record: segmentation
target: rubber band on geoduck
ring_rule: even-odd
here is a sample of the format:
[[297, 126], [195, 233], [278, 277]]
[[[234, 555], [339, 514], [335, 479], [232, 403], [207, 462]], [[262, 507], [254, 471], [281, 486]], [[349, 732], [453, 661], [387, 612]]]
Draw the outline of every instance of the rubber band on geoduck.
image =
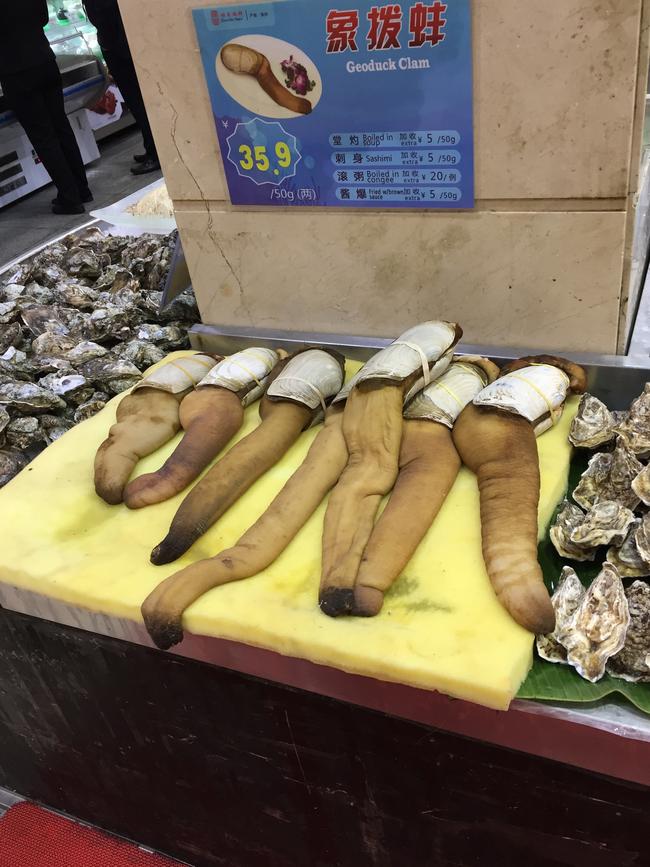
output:
[[242, 397], [242, 406], [248, 406], [263, 394], [269, 375], [280, 358], [279, 353], [271, 349], [260, 347], [250, 347], [227, 357], [213, 367], [197, 384], [197, 388], [212, 386], [221, 387], [233, 392], [244, 393]]
[[499, 369], [494, 363], [485, 358], [474, 356], [455, 356], [453, 362], [443, 374], [420, 391], [405, 406], [404, 419], [425, 419], [441, 423], [451, 429], [462, 409], [481, 392], [485, 386], [492, 382], [498, 377]]
[[164, 363], [137, 383], [133, 391], [142, 388], [155, 388], [174, 394], [178, 394], [196, 386], [213, 368], [223, 361], [221, 355], [196, 354], [170, 360]]
[[558, 367], [548, 364], [535, 364], [507, 373], [483, 389], [474, 399], [473, 403], [477, 406], [492, 408], [519, 415], [530, 422], [537, 436], [554, 426], [561, 416], [570, 386], [569, 376]]
[[266, 395], [270, 400], [289, 400], [300, 403], [312, 410], [316, 410], [320, 405], [320, 411], [314, 414], [308, 426], [312, 426], [322, 420], [323, 415], [332, 398], [338, 397], [343, 382], [344, 372], [340, 363], [332, 354], [320, 349], [309, 349], [294, 356], [268, 388]]
[[422, 375], [412, 386], [407, 397], [411, 396], [424, 385], [444, 372], [451, 362], [453, 349], [462, 333], [459, 327], [454, 323], [443, 321], [427, 321], [407, 330], [395, 341], [375, 354], [346, 384], [335, 398], [335, 403], [347, 399], [352, 389], [366, 381], [402, 382], [421, 369]]

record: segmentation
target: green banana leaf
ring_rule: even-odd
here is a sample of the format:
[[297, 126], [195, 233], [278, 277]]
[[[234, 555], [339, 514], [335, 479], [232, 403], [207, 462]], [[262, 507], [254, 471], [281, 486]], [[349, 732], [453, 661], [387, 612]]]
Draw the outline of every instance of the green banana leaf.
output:
[[[615, 699], [617, 695], [622, 696], [642, 711], [650, 715], [650, 683], [632, 683], [606, 675], [599, 681], [593, 684], [579, 676], [571, 666], [551, 663], [541, 659], [535, 651], [533, 666], [517, 694], [518, 698], [557, 702], [580, 703], [594, 702], [606, 698]], [[583, 582], [587, 587], [600, 570], [605, 551], [594, 563], [576, 563], [562, 559], [552, 544], [547, 530], [546, 538], [539, 545], [538, 554], [547, 586], [552, 593], [555, 588], [564, 565], [572, 565]], [[573, 458], [570, 469], [568, 490], [573, 491], [586, 467], [589, 455], [579, 452]]]

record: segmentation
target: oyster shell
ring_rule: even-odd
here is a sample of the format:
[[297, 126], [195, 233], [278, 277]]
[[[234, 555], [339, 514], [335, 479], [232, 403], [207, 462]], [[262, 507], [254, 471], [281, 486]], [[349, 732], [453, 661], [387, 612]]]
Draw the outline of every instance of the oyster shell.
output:
[[31, 275], [33, 281], [46, 288], [50, 289], [66, 277], [66, 272], [58, 263], [52, 262], [52, 263], [34, 268]]
[[129, 285], [133, 278], [133, 276], [129, 270], [120, 265], [109, 265], [104, 271], [94, 284], [94, 289], [100, 292], [106, 291], [111, 292], [117, 292]]
[[14, 322], [1, 328], [0, 329], [0, 353], [4, 353], [10, 346], [18, 347], [23, 339], [21, 326], [18, 322]]
[[577, 609], [558, 638], [567, 651], [567, 662], [574, 667], [582, 677], [591, 682], [597, 682], [604, 674], [607, 660], [622, 649], [630, 620], [628, 605], [622, 582], [616, 569], [609, 563], [605, 562], [599, 574], [594, 580], [583, 597]]
[[72, 366], [67, 359], [58, 356], [42, 355], [36, 355], [31, 358], [31, 364], [33, 372], [36, 377], [49, 373], [55, 372], [64, 373], [69, 373], [73, 372]]
[[13, 300], [11, 300], [0, 303], [0, 325], [6, 325], [16, 320], [19, 316], [20, 312], [17, 301]]
[[[24, 304], [29, 298], [34, 303], [42, 305], [51, 303], [54, 299], [54, 294], [52, 290], [49, 286], [44, 286], [34, 281], [29, 283], [25, 287], [25, 293], [19, 300]], [[66, 274], [62, 274], [61, 277], [64, 278]]]
[[[63, 239], [63, 243], [67, 249], [80, 248], [96, 249], [102, 251], [113, 236], [106, 235], [102, 230], [97, 227], [90, 227], [73, 235], [67, 236]], [[115, 236], [117, 241], [121, 243], [121, 250], [128, 242], [128, 237]]]
[[132, 270], [135, 262], [140, 259], [146, 260], [158, 251], [161, 245], [161, 239], [157, 236], [147, 233], [145, 233], [130, 240], [122, 251], [121, 258], [121, 263]]
[[71, 428], [74, 423], [72, 419], [65, 416], [57, 415], [46, 415], [40, 416], [42, 426], [47, 442], [50, 443], [59, 438]]
[[579, 561], [594, 561], [596, 552], [594, 548], [584, 548], [572, 542], [570, 537], [572, 532], [585, 521], [585, 513], [577, 506], [565, 499], [554, 523], [551, 527], [549, 532], [550, 538], [557, 552], [563, 557]]
[[582, 448], [594, 448], [611, 441], [615, 438], [614, 425], [614, 418], [604, 403], [589, 393], [584, 393], [581, 398], [576, 416], [572, 421], [569, 434], [569, 440], [574, 446]]
[[75, 340], [71, 337], [65, 334], [59, 334], [46, 331], [33, 339], [31, 347], [32, 351], [35, 355], [47, 355], [65, 357], [69, 351], [73, 349], [75, 345]]
[[620, 547], [610, 547], [605, 558], [616, 568], [622, 578], [632, 577], [641, 577], [650, 575], [650, 564], [646, 563], [639, 551], [636, 540], [636, 534], [641, 522], [640, 518], [634, 520], [623, 543]]
[[31, 416], [14, 419], [8, 426], [6, 432], [6, 438], [9, 446], [22, 452], [45, 443], [45, 436], [38, 418]]
[[107, 338], [116, 339], [124, 338], [130, 334], [132, 316], [128, 308], [112, 304], [107, 304], [93, 310], [84, 333], [85, 337], [93, 341], [106, 340]]
[[120, 357], [131, 362], [141, 370], [143, 370], [160, 361], [165, 357], [165, 352], [159, 347], [147, 341], [141, 340], [136, 338], [124, 344], [120, 349]]
[[[66, 270], [69, 275], [83, 277], [97, 278], [102, 274], [103, 254], [102, 257], [88, 247], [73, 247], [68, 252], [65, 261]], [[105, 266], [111, 262], [104, 260]]]
[[635, 581], [627, 588], [626, 593], [630, 618], [624, 645], [621, 651], [608, 660], [606, 668], [607, 672], [613, 676], [634, 682], [642, 681], [646, 682], [650, 681], [650, 585], [641, 581]]
[[644, 562], [650, 564], [650, 513], [646, 513], [641, 519], [639, 524], [635, 532], [635, 542], [639, 555]]
[[650, 465], [644, 467], [633, 480], [631, 484], [632, 489], [635, 494], [645, 505], [650, 506]]
[[31, 270], [33, 274], [40, 269], [49, 267], [55, 265], [59, 265], [65, 257], [67, 250], [66, 246], [61, 242], [54, 242], [49, 245], [34, 255], [31, 260]]
[[0, 445], [4, 444], [5, 438], [5, 433], [6, 429], [10, 422], [11, 418], [8, 413], [6, 409], [2, 406], [0, 406]]
[[560, 638], [568, 633], [570, 623], [586, 592], [576, 573], [571, 567], [565, 566], [562, 571], [559, 583], [551, 598], [556, 618], [556, 625], [553, 633], [536, 636], [536, 643], [537, 649], [541, 658], [553, 663], [567, 663], [567, 650], [560, 642]]
[[569, 534], [570, 541], [575, 545], [587, 548], [593, 548], [602, 545], [622, 544], [635, 519], [633, 512], [619, 503], [612, 501], [601, 501], [589, 509], [582, 522], [573, 528]]
[[56, 305], [51, 305], [43, 306], [35, 305], [22, 310], [21, 317], [24, 323], [34, 336], [39, 336], [47, 332], [63, 335], [69, 335], [69, 329], [65, 320], [65, 314], [62, 309]]
[[74, 346], [66, 352], [66, 359], [74, 365], [80, 365], [97, 358], [104, 356], [108, 353], [107, 349], [99, 344], [92, 341], [82, 341]]
[[80, 309], [92, 310], [98, 295], [97, 291], [77, 282], [59, 283], [56, 287], [57, 300], [66, 305]]
[[[174, 298], [164, 309], [159, 312], [159, 318], [163, 321], [182, 320], [197, 321], [199, 317], [199, 313], [194, 294], [190, 292], [185, 291]], [[150, 293], [150, 295], [156, 295], [160, 297], [156, 302], [156, 310], [158, 310], [162, 299], [162, 292], [158, 293]]]
[[19, 412], [30, 413], [55, 409], [64, 409], [66, 405], [62, 399], [48, 390], [30, 382], [21, 382], [15, 381], [0, 384], [0, 403]]
[[650, 457], [650, 383], [646, 383], [640, 396], [633, 401], [626, 419], [616, 425], [616, 431], [624, 441], [628, 449], [633, 453], [641, 457]]
[[5, 272], [7, 284], [12, 283], [25, 284], [30, 278], [31, 266], [29, 262], [23, 262], [15, 267], [11, 272]]
[[115, 291], [102, 291], [98, 296], [97, 300], [98, 306], [116, 306], [127, 310], [128, 308], [133, 318], [142, 318], [142, 313], [140, 308], [144, 302], [142, 293], [138, 280], [130, 280], [126, 285]]
[[0, 451], [0, 487], [5, 485], [27, 465], [28, 459], [20, 452], [13, 449], [4, 449]]
[[130, 362], [109, 354], [90, 361], [80, 366], [79, 371], [88, 381], [103, 387], [111, 394], [117, 394], [133, 386], [142, 376], [137, 367]]
[[78, 309], [69, 307], [67, 308], [60, 308], [60, 315], [62, 320], [65, 324], [70, 334], [77, 339], [84, 337], [89, 328], [89, 324], [91, 319], [91, 314]]
[[160, 309], [160, 305], [162, 301], [162, 291], [150, 290], [142, 293], [139, 306], [147, 320], [153, 315], [161, 322], [168, 322], [177, 320], [182, 317], [175, 315], [170, 315], [164, 316]]
[[25, 292], [25, 288], [24, 284], [16, 283], [8, 283], [0, 288], [0, 301], [4, 302], [9, 301], [14, 301], [21, 297]]
[[49, 373], [38, 381], [38, 385], [50, 391], [56, 395], [63, 397], [67, 400], [74, 394], [80, 390], [88, 388], [86, 378], [80, 374], [67, 374]]
[[0, 356], [0, 370], [4, 373], [16, 379], [28, 381], [33, 377], [34, 371], [33, 365], [27, 357], [26, 353], [11, 346]]
[[74, 422], [78, 423], [91, 417], [104, 408], [109, 399], [109, 395], [104, 392], [97, 391], [93, 393], [89, 399], [83, 403], [79, 405], [74, 414]]
[[586, 509], [602, 501], [615, 501], [630, 509], [635, 509], [639, 502], [638, 496], [632, 489], [632, 482], [642, 469], [642, 465], [626, 446], [623, 440], [619, 437], [615, 450], [610, 453], [597, 453], [589, 461], [587, 470], [582, 474], [581, 479], [573, 494], [574, 500], [581, 506]]
[[187, 334], [174, 325], [161, 326], [156, 324], [148, 323], [140, 326], [137, 331], [136, 337], [140, 340], [150, 341], [158, 345], [162, 349], [169, 350], [181, 348], [187, 344]]

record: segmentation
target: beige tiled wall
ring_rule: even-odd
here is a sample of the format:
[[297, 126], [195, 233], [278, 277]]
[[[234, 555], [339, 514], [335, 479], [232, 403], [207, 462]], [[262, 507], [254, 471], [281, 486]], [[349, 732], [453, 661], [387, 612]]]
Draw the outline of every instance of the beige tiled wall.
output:
[[477, 211], [473, 213], [386, 213], [317, 211], [243, 211], [228, 204], [215, 132], [191, 17], [192, 7], [214, 5], [203, 0], [119, 0], [204, 320], [224, 325], [257, 325], [390, 335], [417, 318], [440, 315], [461, 320], [468, 341], [569, 349], [616, 350], [622, 288], [627, 202], [636, 182], [637, 148], [632, 137], [640, 122], [634, 94], [638, 68], [647, 77], [645, 30], [640, 38], [643, 0], [497, 0], [473, 0]]

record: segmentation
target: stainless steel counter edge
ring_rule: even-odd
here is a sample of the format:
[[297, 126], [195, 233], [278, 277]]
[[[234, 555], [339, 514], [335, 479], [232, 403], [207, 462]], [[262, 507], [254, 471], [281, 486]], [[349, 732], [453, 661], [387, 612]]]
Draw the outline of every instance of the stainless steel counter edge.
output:
[[[365, 362], [373, 353], [389, 344], [396, 337], [378, 337], [356, 336], [322, 332], [310, 332], [244, 327], [239, 328], [197, 324], [190, 331], [191, 346], [198, 350], [229, 354], [246, 347], [260, 345], [278, 348], [297, 349], [312, 345], [326, 346], [344, 352], [349, 358]], [[602, 400], [612, 409], [624, 409], [641, 392], [646, 381], [650, 379], [650, 356], [615, 356], [567, 351], [552, 354], [568, 357], [584, 366], [588, 374], [588, 390]], [[540, 354], [542, 350], [467, 344], [460, 343], [457, 348], [458, 354], [482, 355], [501, 363], [522, 356]]]

